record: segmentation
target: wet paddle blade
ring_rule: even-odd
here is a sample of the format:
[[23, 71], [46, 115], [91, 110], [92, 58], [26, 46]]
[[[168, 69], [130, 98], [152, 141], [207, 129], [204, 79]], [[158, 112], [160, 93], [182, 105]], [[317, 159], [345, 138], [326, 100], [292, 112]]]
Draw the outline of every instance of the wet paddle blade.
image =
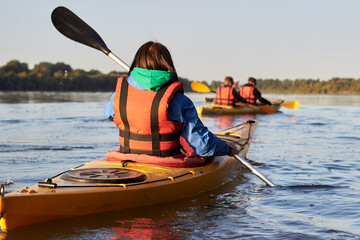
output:
[[69, 9], [60, 6], [54, 9], [51, 15], [52, 22], [56, 29], [61, 33], [67, 37], [75, 41], [104, 52], [107, 56], [111, 51], [107, 47], [105, 43], [96, 31], [71, 11]]
[[277, 109], [271, 106], [265, 105], [258, 105], [260, 106], [256, 106], [258, 107], [263, 111], [269, 114], [273, 114], [273, 113], [277, 112]]
[[213, 92], [207, 87], [207, 86], [199, 82], [192, 82], [191, 85], [192, 90], [196, 92], [205, 93]]
[[300, 102], [298, 101], [289, 101], [287, 102], [281, 103], [281, 106], [292, 109], [296, 109], [299, 108], [300, 104]]
[[272, 181], [267, 178], [260, 172], [247, 161], [240, 155], [238, 154], [234, 156], [234, 157], [250, 170], [250, 171], [258, 177], [264, 182], [268, 185], [272, 187], [276, 186]]

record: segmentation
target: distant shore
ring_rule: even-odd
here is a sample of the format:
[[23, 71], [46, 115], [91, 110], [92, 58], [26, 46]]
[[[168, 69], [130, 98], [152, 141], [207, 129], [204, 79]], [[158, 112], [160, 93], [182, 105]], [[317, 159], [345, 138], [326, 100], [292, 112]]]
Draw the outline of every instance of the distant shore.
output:
[[[113, 71], [105, 74], [97, 70], [86, 71], [81, 69], [73, 69], [70, 65], [63, 63], [56, 63], [42, 62], [35, 65], [33, 69], [29, 69], [27, 63], [22, 63], [17, 60], [12, 60], [5, 65], [0, 67], [0, 91], [41, 91], [64, 92], [101, 92], [114, 91], [118, 77], [126, 74], [126, 72], [119, 72]], [[336, 77], [326, 81], [321, 81], [318, 79], [301, 79], [291, 80], [287, 79], [283, 80], [275, 79], [257, 79], [257, 86], [262, 93], [285, 94], [329, 94], [360, 95], [360, 79]], [[201, 81], [214, 91], [224, 80], [212, 80], [211, 82], [207, 81]], [[179, 76], [179, 80], [183, 83], [185, 92], [191, 92], [191, 80]]]

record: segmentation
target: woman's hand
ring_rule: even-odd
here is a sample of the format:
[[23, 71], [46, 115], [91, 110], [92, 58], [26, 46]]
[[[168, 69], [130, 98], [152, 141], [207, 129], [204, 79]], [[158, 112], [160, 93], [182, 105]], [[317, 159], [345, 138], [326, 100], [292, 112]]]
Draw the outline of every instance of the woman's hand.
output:
[[230, 152], [231, 153], [227, 155], [232, 156], [233, 156], [237, 154], [239, 154], [238, 144], [237, 144], [233, 142], [227, 142], [227, 145], [233, 150]]

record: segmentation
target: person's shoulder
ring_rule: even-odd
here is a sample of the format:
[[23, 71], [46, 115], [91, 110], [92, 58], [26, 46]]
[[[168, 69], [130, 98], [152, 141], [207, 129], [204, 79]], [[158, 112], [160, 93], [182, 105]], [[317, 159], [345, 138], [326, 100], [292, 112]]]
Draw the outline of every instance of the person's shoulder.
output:
[[139, 90], [145, 90], [145, 88], [144, 88], [137, 83], [131, 75], [130, 74], [127, 78], [125, 75], [124, 79], [126, 79], [129, 84], [130, 85], [135, 88]]
[[192, 102], [189, 97], [188, 97], [184, 94], [178, 91], [173, 95], [173, 99], [176, 100], [183, 102], [188, 102], [188, 101]]
[[193, 107], [194, 105], [191, 99], [185, 95], [179, 92], [176, 92], [173, 96], [172, 100], [172, 104], [174, 104], [178, 106], [183, 109], [186, 108]]

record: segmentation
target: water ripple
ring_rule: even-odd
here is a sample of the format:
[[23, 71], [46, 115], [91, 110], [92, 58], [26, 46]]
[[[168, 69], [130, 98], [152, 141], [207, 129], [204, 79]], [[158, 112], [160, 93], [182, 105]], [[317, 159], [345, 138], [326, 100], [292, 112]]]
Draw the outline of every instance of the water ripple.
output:
[[94, 147], [92, 146], [44, 146], [24, 145], [7, 145], [1, 144], [0, 147], [0, 153], [3, 152], [17, 152], [36, 151], [70, 151], [78, 149], [94, 149]]
[[352, 140], [356, 141], [360, 141], [360, 137], [350, 136], [339, 136], [335, 138], [339, 139]]

